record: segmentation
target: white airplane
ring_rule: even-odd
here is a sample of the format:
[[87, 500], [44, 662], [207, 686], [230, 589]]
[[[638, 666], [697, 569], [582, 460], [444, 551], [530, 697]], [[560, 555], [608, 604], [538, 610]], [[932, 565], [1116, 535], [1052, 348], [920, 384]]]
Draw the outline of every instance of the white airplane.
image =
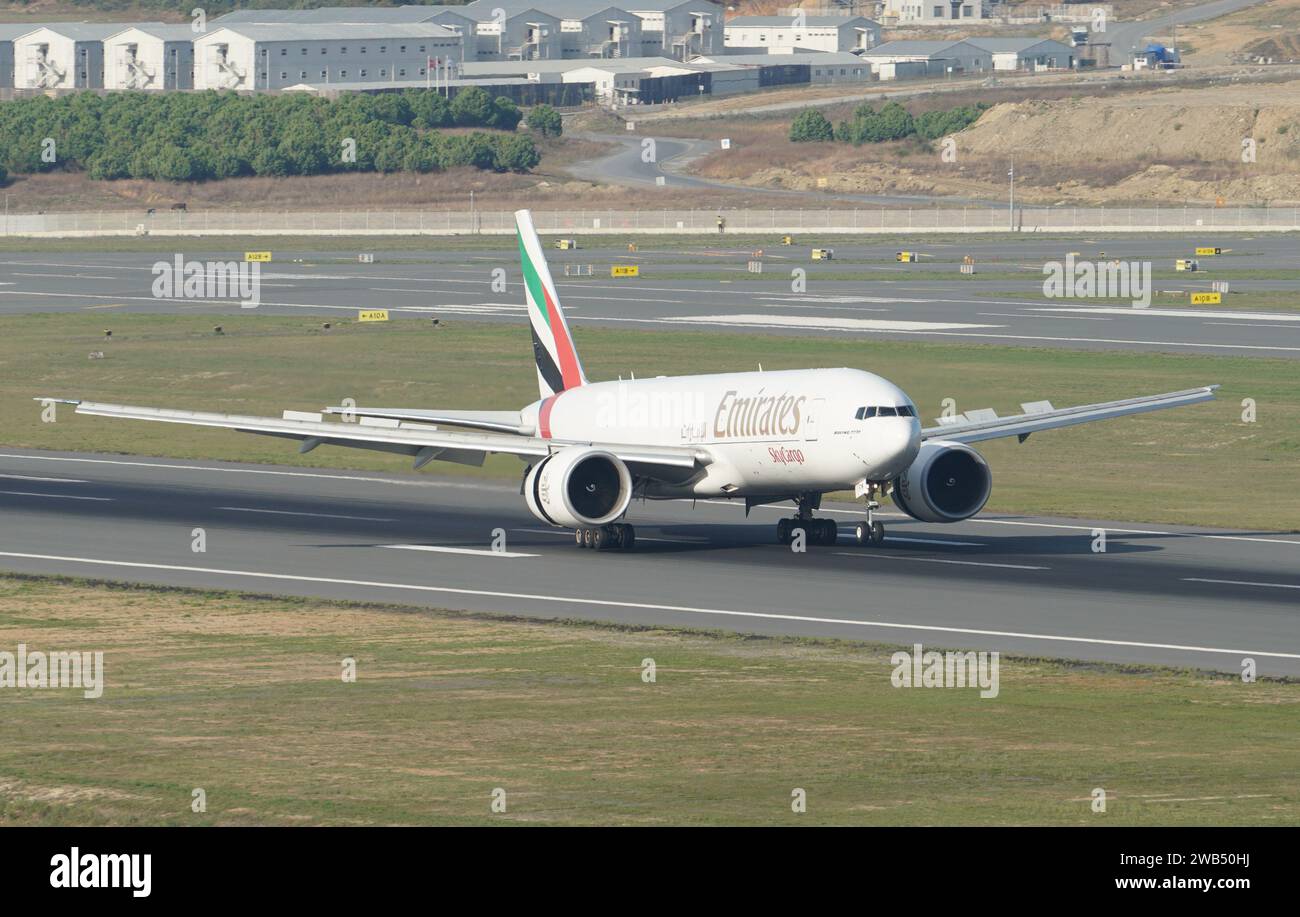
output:
[[922, 429], [915, 405], [898, 386], [872, 373], [848, 368], [714, 374], [592, 383], [586, 379], [529, 211], [520, 210], [516, 219], [540, 398], [518, 411], [426, 410], [330, 406], [319, 413], [285, 411], [281, 418], [217, 414], [59, 399], [83, 414], [221, 428], [298, 440], [302, 454], [327, 444], [411, 455], [416, 470], [435, 460], [480, 466], [488, 453], [512, 454], [527, 463], [520, 490], [531, 513], [546, 524], [574, 529], [580, 547], [633, 549], [634, 527], [624, 521], [633, 499], [733, 498], [745, 501], [746, 511], [757, 505], [793, 501], [798, 512], [776, 525], [779, 542], [836, 543], [836, 521], [812, 517], [825, 492], [852, 490], [865, 501], [865, 517], [855, 530], [858, 543], [881, 544], [885, 529], [872, 513], [884, 493], [907, 515], [924, 522], [951, 523], [971, 518], [983, 508], [992, 488], [988, 464], [969, 444], [1099, 420], [1213, 400], [1215, 386], [1057, 410], [1047, 401], [1022, 405], [1023, 414], [999, 418], [990, 410], [970, 412]]

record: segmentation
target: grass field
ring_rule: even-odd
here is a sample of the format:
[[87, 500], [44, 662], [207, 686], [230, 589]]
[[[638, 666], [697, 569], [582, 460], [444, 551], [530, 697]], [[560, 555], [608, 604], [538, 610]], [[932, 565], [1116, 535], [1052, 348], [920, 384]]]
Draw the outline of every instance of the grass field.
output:
[[[0, 689], [0, 824], [306, 825], [527, 823], [534, 824], [1300, 824], [1300, 733], [1294, 728], [1300, 685], [1161, 670], [1140, 671], [1002, 658], [997, 698], [980, 699], [978, 689], [894, 689], [889, 648], [858, 644], [768, 639], [478, 617], [417, 609], [0, 576], [0, 649], [103, 651], [105, 678], [103, 696], [86, 700], [79, 690]], [[1105, 814], [1091, 812], [1091, 793], [1100, 786], [1108, 795]], [[793, 789], [806, 791], [807, 812], [791, 811]], [[356, 659], [356, 682], [341, 679], [344, 657]], [[190, 811], [195, 788], [206, 792], [207, 812]], [[489, 810], [496, 788], [505, 790], [506, 812]], [[641, 680], [645, 659], [655, 661], [655, 682]]]
[[[1021, 402], [1046, 398], [1065, 406], [1220, 383], [1218, 402], [1036, 435], [1022, 445], [1013, 440], [981, 444], [995, 477], [989, 509], [1133, 521], [1217, 524], [1238, 528], [1294, 531], [1300, 524], [1300, 375], [1293, 360], [1079, 351], [812, 337], [614, 330], [579, 326], [575, 334], [590, 379], [736, 369], [848, 366], [869, 369], [896, 381], [915, 399], [927, 424], [941, 412], [943, 398], [954, 398], [958, 410], [992, 407], [1007, 415]], [[239, 315], [227, 317], [76, 313], [0, 317], [0, 443], [15, 447], [406, 471], [407, 460], [379, 453], [323, 447], [303, 457], [281, 440], [222, 431], [81, 417], [62, 405], [54, 423], [43, 423], [36, 395], [277, 416], [282, 409], [316, 410], [350, 396], [360, 405], [515, 409], [538, 397], [526, 329], [510, 324], [447, 323], [438, 328], [414, 319], [371, 325], [341, 324], [324, 333], [319, 322], [301, 318]], [[517, 477], [520, 464], [498, 456], [478, 470], [438, 462], [437, 472]], [[1255, 399], [1258, 420], [1243, 423], [1241, 401]], [[107, 326], [115, 331], [110, 343], [101, 334]], [[91, 351], [104, 351], [103, 360], [86, 358]], [[226, 334], [212, 334], [219, 320]]]

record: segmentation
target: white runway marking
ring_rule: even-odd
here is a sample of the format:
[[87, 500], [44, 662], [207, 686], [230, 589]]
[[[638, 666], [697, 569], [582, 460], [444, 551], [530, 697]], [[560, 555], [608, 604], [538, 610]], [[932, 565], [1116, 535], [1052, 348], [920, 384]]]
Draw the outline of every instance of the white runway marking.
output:
[[57, 483], [84, 484], [89, 482], [85, 480], [49, 477], [36, 476], [16, 474], [0, 474], [0, 479], [8, 479]]
[[[978, 543], [911, 537], [907, 537], [887, 534], [885, 539], [889, 542], [898, 542], [928, 544], [947, 546], [983, 546]], [[856, 536], [852, 533], [840, 533], [840, 537], [847, 537], [852, 538]]]
[[87, 496], [44, 493], [3, 490], [0, 494], [43, 498], [64, 499], [104, 502], [112, 502], [113, 498]]
[[[360, 475], [286, 471], [254, 468], [229, 468], [201, 465], [184, 465], [171, 463], [0, 453], [0, 458], [36, 461], [63, 462], [158, 468], [173, 470], [228, 473], [342, 480], [400, 486], [475, 490], [502, 493], [515, 489], [502, 486], [440, 480], [381, 478]], [[1103, 524], [1108, 533], [1146, 535], [1180, 538], [1198, 538], [1268, 544], [1300, 545], [1300, 540], [1270, 537], [1120, 528]], [[961, 524], [1019, 526], [1090, 532], [1095, 526], [983, 518], [975, 517]], [[667, 502], [691, 503], [695, 502], [744, 509], [744, 504], [735, 500], [678, 498]], [[862, 517], [862, 510], [829, 508], [820, 509], [821, 513]], [[791, 508], [775, 505], [753, 506], [754, 511], [768, 510], [789, 513]], [[899, 519], [910, 518], [901, 513], [877, 512], [878, 516]]]
[[[1087, 338], [966, 331], [931, 330], [925, 331], [910, 331], [898, 329], [892, 333], [1008, 340], [1041, 341], [1063, 343], [1127, 344], [1132, 345], [1263, 351], [1300, 352], [1300, 347], [1219, 343]], [[682, 319], [674, 318], [632, 318], [587, 315], [573, 317], [579, 321], [620, 322], [638, 324], [681, 324], [685, 322], [706, 323], [699, 317]], [[731, 320], [710, 322], [717, 325], [733, 325], [739, 327], [765, 327], [757, 324], [748, 325]], [[884, 333], [871, 329], [856, 329], [869, 333]], [[806, 330], [824, 330], [809, 325]]]
[[[1025, 525], [1029, 528], [1062, 528], [1074, 532], [1092, 532], [1092, 528], [1105, 528], [1107, 534], [1128, 535], [1156, 535], [1168, 538], [1209, 538], [1214, 541], [1251, 541], [1267, 545], [1300, 545], [1300, 541], [1295, 541], [1290, 538], [1267, 538], [1255, 535], [1214, 535], [1208, 532], [1164, 532], [1146, 528], [1119, 528], [1103, 523], [1099, 525], [1070, 525], [1046, 522], [1023, 522], [1017, 519], [981, 519], [976, 516], [957, 524], [966, 525]], [[733, 506], [745, 510], [745, 504], [731, 499], [715, 499], [705, 498], [694, 502], [707, 503], [716, 506]], [[862, 516], [862, 510], [838, 510], [833, 507], [825, 507], [817, 512], [830, 512], [842, 516]], [[911, 519], [901, 512], [876, 512], [876, 515], [889, 519]], [[769, 504], [762, 506], [755, 506], [752, 510], [774, 510], [778, 512], [789, 512], [788, 507], [776, 506]], [[692, 502], [688, 497], [671, 502], [684, 503]]]
[[283, 511], [255, 508], [227, 506], [219, 506], [215, 509], [233, 512], [282, 515], [287, 516], [323, 518], [379, 522], [394, 522], [397, 520], [391, 518], [373, 517], [338, 514], [291, 511]]
[[1110, 318], [1078, 316], [1057, 316], [1053, 315], [1037, 316], [1029, 316], [1024, 313], [1000, 313], [980, 312], [976, 315], [981, 316], [1024, 318], [1048, 318], [1056, 320], [1077, 321], [1100, 321], [1104, 322], [1114, 320]]
[[1231, 311], [1227, 310], [1206, 310], [1108, 307], [1035, 307], [1027, 310], [1038, 312], [1073, 312], [1115, 315], [1130, 315], [1164, 317], [1233, 319], [1253, 321], [1269, 321], [1300, 322], [1300, 313]]
[[119, 278], [108, 276], [89, 275], [73, 274], [47, 273], [32, 273], [15, 271], [10, 275], [14, 276], [37, 277], [50, 277], [72, 279], [114, 280]]
[[410, 591], [525, 600], [557, 604], [640, 609], [703, 615], [829, 624], [859, 627], [934, 632], [1083, 644], [1169, 650], [1237, 656], [1246, 655], [1300, 660], [1300, 654], [1268, 651], [1058, 635], [881, 621], [644, 603], [625, 601], [408, 584], [190, 566], [147, 563], [67, 556], [11, 552], [0, 552], [0, 557], [139, 569], [161, 570], [296, 582], [327, 584]]
[[1184, 581], [1217, 584], [1223, 584], [1287, 589], [1300, 590], [1300, 585], [1292, 584], [1228, 580], [1224, 579], [1192, 578], [1184, 578]]
[[[689, 540], [659, 538], [636, 534], [636, 542], [646, 541], [679, 544], [706, 544], [705, 540], [701, 539]], [[537, 534], [556, 535], [565, 537], [572, 540], [574, 536], [572, 531], [560, 530], [548, 530], [525, 528], [515, 528], [513, 531]]]
[[[1047, 570], [1051, 568], [1044, 566], [1023, 565], [1002, 563], [967, 561], [946, 559], [913, 557], [904, 555], [860, 553], [836, 552], [838, 556], [878, 558], [882, 559], [945, 564], [1024, 570]], [[886, 543], [890, 540], [887, 534]]]
[[285, 471], [262, 469], [228, 468], [212, 466], [187, 465], [152, 462], [84, 458], [76, 457], [48, 456], [36, 456], [0, 453], [0, 458], [7, 458], [61, 462], [71, 462], [195, 471], [294, 477], [340, 480], [407, 486], [477, 490], [501, 492], [504, 488], [481, 484], [412, 479], [408, 480], [390, 479], [356, 475]]
[[732, 315], [678, 316], [663, 319], [670, 322], [757, 326], [789, 327], [823, 329], [887, 331], [936, 331], [954, 329], [973, 329], [1002, 327], [998, 325], [946, 322], [935, 322], [880, 319], [861, 319], [788, 315], [738, 314]]
[[1204, 325], [1221, 326], [1250, 327], [1254, 328], [1265, 329], [1287, 330], [1292, 331], [1298, 330], [1294, 326], [1276, 325], [1265, 325], [1236, 322], [1214, 322], [1206, 321]]
[[1300, 545], [1300, 540], [1292, 540], [1277, 538], [1268, 538], [1256, 536], [1238, 536], [1191, 532], [1177, 532], [1150, 530], [1121, 529], [1103, 524], [1099, 526], [1087, 526], [1006, 520], [982, 519], [975, 518], [968, 521], [974, 524], [1020, 526], [1071, 530], [1091, 533], [1094, 527], [1106, 528], [1107, 533], [1149, 535], [1169, 537], [1203, 538], [1213, 540], [1223, 540], [1294, 545]]
[[507, 558], [536, 557], [541, 555], [529, 553], [502, 551], [497, 551], [490, 549], [477, 549], [428, 545], [391, 544], [378, 546], [384, 548], [439, 553]]

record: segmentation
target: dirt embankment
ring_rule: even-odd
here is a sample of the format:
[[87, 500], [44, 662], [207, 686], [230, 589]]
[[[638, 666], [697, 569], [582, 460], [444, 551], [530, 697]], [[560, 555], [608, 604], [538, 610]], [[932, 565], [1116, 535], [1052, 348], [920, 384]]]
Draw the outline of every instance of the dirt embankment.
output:
[[1300, 200], [1300, 81], [1272, 85], [1246, 84], [1211, 88], [1159, 90], [1118, 96], [995, 104], [976, 124], [954, 136], [955, 146], [946, 160], [941, 142], [925, 147], [912, 142], [851, 147], [844, 144], [799, 144], [799, 156], [747, 164], [747, 182], [785, 188], [837, 190], [850, 193], [908, 193], [997, 197], [1006, 192], [1007, 170], [1014, 158], [1019, 199], [1036, 202], [1089, 204], [1183, 201], [1292, 205]]

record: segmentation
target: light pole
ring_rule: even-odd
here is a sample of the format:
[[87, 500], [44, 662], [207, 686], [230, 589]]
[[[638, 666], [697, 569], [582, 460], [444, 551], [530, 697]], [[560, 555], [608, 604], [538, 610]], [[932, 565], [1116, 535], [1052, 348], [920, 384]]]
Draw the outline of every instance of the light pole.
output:
[[1015, 227], [1014, 210], [1014, 159], [1012, 159], [1011, 166], [1008, 172], [1009, 180], [1009, 230], [1014, 231]]

